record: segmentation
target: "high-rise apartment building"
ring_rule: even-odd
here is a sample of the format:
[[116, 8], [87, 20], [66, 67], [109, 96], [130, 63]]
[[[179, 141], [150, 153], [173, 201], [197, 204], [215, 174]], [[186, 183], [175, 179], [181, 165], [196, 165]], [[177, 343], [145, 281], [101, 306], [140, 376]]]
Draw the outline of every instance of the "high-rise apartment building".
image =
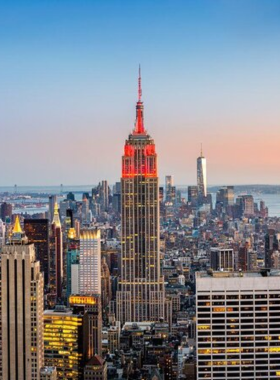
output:
[[79, 294], [101, 294], [101, 251], [100, 234], [100, 230], [93, 229], [87, 228], [89, 229], [82, 229], [80, 232], [80, 250], [79, 273]]
[[198, 194], [198, 198], [199, 204], [203, 204], [205, 199], [207, 196], [207, 182], [206, 163], [206, 159], [203, 155], [202, 148], [201, 151], [200, 157], [197, 158], [197, 180]]
[[280, 372], [279, 318], [280, 296], [280, 278], [279, 271], [273, 272], [261, 271], [263, 272], [214, 272], [210, 274], [203, 272], [196, 272], [196, 294], [197, 372], [197, 379], [244, 379], [248, 380], [273, 379], [279, 378]]
[[9, 243], [3, 247], [1, 255], [0, 278], [0, 363], [0, 380], [36, 380], [40, 379], [40, 369], [43, 365], [43, 356], [44, 352], [43, 343], [43, 316], [44, 284], [43, 274], [40, 271], [40, 263], [36, 259], [34, 245], [30, 243], [21, 228], [18, 217], [17, 217]]
[[24, 230], [29, 241], [29, 242], [34, 244], [35, 248], [36, 255], [36, 259], [40, 261], [40, 266], [41, 270], [44, 274], [44, 282], [47, 286], [49, 282], [49, 267], [50, 263], [49, 240], [49, 228], [48, 219], [24, 219]]
[[164, 285], [163, 278], [160, 272], [159, 235], [159, 184], [157, 170], [157, 156], [154, 141], [148, 134], [144, 127], [143, 104], [141, 97], [141, 78], [139, 74], [138, 102], [136, 108], [136, 121], [134, 130], [129, 136], [125, 143], [124, 152], [122, 159], [122, 173], [121, 184], [122, 199], [121, 226], [122, 230], [121, 247], [121, 265], [120, 290], [117, 294], [117, 319], [123, 323], [127, 321], [157, 321], [164, 316]]

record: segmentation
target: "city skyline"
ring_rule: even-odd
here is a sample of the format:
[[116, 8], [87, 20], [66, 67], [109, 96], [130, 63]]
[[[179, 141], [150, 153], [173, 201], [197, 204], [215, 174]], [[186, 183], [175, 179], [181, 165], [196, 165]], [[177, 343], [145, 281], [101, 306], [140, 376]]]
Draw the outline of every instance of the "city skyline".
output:
[[[280, 56], [278, 47], [280, 40], [280, 3], [272, 0], [264, 3], [259, 1], [235, 2], [216, 1], [211, 3], [204, 1], [149, 4], [146, 0], [136, 6], [125, 1], [121, 7], [112, 2], [97, 3], [68, 1], [67, 5], [50, 1], [46, 4], [29, 1], [23, 5], [19, 2], [5, 3], [2, 8], [0, 22], [2, 57], [0, 65], [2, 89], [0, 96], [2, 107], [1, 132], [6, 141], [2, 149], [3, 164], [2, 185], [41, 185], [95, 183], [105, 177], [111, 184], [120, 179], [119, 156], [123, 138], [133, 127], [134, 102], [136, 91], [137, 66], [141, 62], [143, 83], [143, 99], [146, 104], [146, 126], [157, 142], [160, 183], [166, 174], [173, 174], [177, 184], [192, 184], [196, 182], [195, 161], [199, 154], [201, 141], [207, 159], [209, 184], [275, 184], [275, 174], [280, 164], [280, 156], [276, 155], [279, 132], [280, 69], [278, 64]], [[18, 171], [18, 163], [22, 157], [28, 170]]]

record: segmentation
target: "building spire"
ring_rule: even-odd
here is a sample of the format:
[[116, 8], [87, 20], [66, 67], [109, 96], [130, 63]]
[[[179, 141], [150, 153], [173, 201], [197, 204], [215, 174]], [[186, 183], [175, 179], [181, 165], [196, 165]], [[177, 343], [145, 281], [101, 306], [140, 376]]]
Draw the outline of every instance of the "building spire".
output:
[[21, 234], [23, 233], [20, 223], [19, 217], [17, 214], [15, 222], [13, 229], [13, 234], [19, 233]]
[[200, 157], [203, 157], [203, 153], [202, 144], [201, 142], [201, 152]]
[[59, 215], [58, 206], [57, 202], [55, 202], [54, 211], [54, 213], [53, 222], [51, 223], [55, 224], [56, 227], [61, 227], [60, 219]]
[[144, 124], [143, 109], [142, 95], [141, 76], [141, 68], [139, 64], [138, 88], [138, 99], [136, 107], [136, 120], [135, 125], [134, 134], [145, 134]]
[[138, 100], [140, 103], [142, 95], [141, 79], [141, 67], [139, 63], [139, 70], [138, 85]]

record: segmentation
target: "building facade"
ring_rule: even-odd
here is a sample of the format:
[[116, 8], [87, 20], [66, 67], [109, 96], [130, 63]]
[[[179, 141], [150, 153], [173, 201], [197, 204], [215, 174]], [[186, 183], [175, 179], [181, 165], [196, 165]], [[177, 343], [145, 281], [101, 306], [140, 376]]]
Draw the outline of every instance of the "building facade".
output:
[[44, 281], [45, 285], [48, 285], [49, 281], [50, 252], [49, 251], [49, 226], [48, 219], [24, 219], [24, 230], [28, 239], [30, 243], [33, 243], [35, 247], [36, 257], [40, 262], [40, 266], [41, 270], [44, 274]]
[[88, 314], [75, 309], [73, 310], [67, 309], [63, 306], [57, 307], [53, 310], [46, 310], [44, 313], [44, 342], [45, 348], [44, 353], [45, 365], [51, 367], [56, 367], [57, 373], [57, 379], [62, 380], [66, 379], [77, 380], [83, 380], [83, 369], [87, 358], [88, 342]]
[[3, 247], [1, 255], [0, 278], [0, 351], [0, 380], [36, 380], [40, 379], [40, 369], [43, 365], [44, 354], [43, 339], [43, 316], [44, 282], [43, 275], [40, 271], [40, 263], [36, 259], [34, 245], [29, 243], [21, 227], [17, 216], [11, 239], [8, 244]]
[[211, 276], [205, 272], [196, 272], [196, 286], [197, 292], [196, 296], [197, 374], [197, 379], [245, 379], [249, 380], [262, 379], [278, 379], [280, 374], [279, 312], [280, 302], [280, 271], [274, 272], [261, 271], [263, 272], [213, 272]]
[[79, 273], [79, 294], [101, 294], [101, 251], [100, 234], [100, 230], [92, 229], [82, 229], [80, 232], [80, 250]]
[[63, 240], [61, 224], [59, 215], [58, 206], [56, 202], [54, 209], [54, 213], [53, 220], [51, 227], [50, 242], [50, 277], [49, 281], [50, 285], [49, 290], [50, 290], [49, 299], [49, 305], [54, 306], [56, 302], [60, 301], [62, 297], [62, 286], [64, 269], [63, 254]]
[[227, 271], [232, 271], [235, 269], [234, 262], [234, 252], [232, 248], [220, 247], [212, 247], [210, 253], [210, 265], [213, 270], [216, 271], [222, 270]]
[[126, 141], [122, 161], [122, 172], [121, 185], [122, 203], [121, 222], [122, 234], [120, 290], [117, 294], [117, 319], [123, 323], [127, 321], [157, 321], [164, 316], [164, 285], [160, 270], [159, 239], [159, 183], [157, 171], [157, 156], [153, 139], [149, 136], [144, 127], [143, 108], [143, 103], [141, 99], [141, 79], [139, 75], [139, 94], [136, 110], [136, 119], [135, 128]]
[[201, 155], [197, 159], [197, 180], [198, 194], [198, 198], [199, 204], [203, 204], [205, 199], [207, 196], [207, 182], [206, 163], [206, 159], [203, 155], [202, 150], [201, 151]]

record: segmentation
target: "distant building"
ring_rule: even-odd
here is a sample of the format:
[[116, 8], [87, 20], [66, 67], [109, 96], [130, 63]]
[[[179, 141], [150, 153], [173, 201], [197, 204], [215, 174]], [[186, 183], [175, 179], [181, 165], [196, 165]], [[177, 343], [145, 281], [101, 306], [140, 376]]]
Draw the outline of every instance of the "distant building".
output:
[[12, 214], [13, 208], [11, 204], [5, 202], [1, 204], [0, 209], [0, 217], [4, 223], [5, 221], [6, 223], [6, 219], [7, 219], [11, 220], [12, 216]]
[[56, 195], [53, 195], [49, 196], [49, 205], [48, 218], [51, 224], [52, 220], [53, 222], [54, 212], [55, 205], [57, 202], [57, 197]]
[[234, 252], [232, 248], [212, 247], [211, 249], [210, 264], [211, 268], [216, 271], [223, 271], [221, 270], [228, 271], [233, 271], [234, 269]]
[[109, 189], [107, 180], [103, 180], [101, 184], [100, 195], [100, 200], [101, 210], [104, 211], [108, 211], [109, 203]]
[[23, 379], [36, 380], [40, 379], [40, 369], [43, 364], [43, 321], [44, 281], [42, 273], [40, 273], [40, 264], [36, 257], [34, 245], [29, 243], [25, 234], [22, 230], [17, 216], [9, 244], [4, 246], [0, 255], [1, 260], [0, 273], [0, 348], [0, 379], [5, 380]]
[[234, 186], [225, 186], [227, 187], [223, 187], [218, 190], [216, 196], [216, 208], [218, 204], [219, 204], [226, 208], [228, 206], [233, 206], [234, 204]]
[[198, 202], [198, 186], [189, 186], [188, 189], [188, 203], [189, 201], [192, 205], [196, 206]]
[[197, 158], [197, 180], [198, 194], [198, 198], [199, 204], [203, 204], [204, 200], [207, 196], [207, 182], [206, 163], [206, 159], [203, 155], [202, 150], [201, 148], [201, 153], [200, 157]]
[[71, 192], [70, 191], [67, 195], [67, 200], [71, 201], [75, 201], [75, 195]]
[[44, 281], [45, 285], [49, 285], [49, 272], [50, 262], [49, 239], [49, 224], [48, 219], [24, 219], [24, 229], [30, 243], [33, 243], [35, 247], [36, 259], [40, 261], [41, 272], [44, 272]]
[[171, 202], [172, 196], [172, 189], [174, 186], [174, 180], [172, 175], [166, 175], [165, 178], [165, 201], [167, 202]]
[[237, 205], [239, 206], [241, 211], [241, 215], [242, 215], [249, 218], [254, 216], [255, 214], [255, 212], [254, 199], [252, 195], [240, 195], [242, 196], [238, 196], [236, 200]]

